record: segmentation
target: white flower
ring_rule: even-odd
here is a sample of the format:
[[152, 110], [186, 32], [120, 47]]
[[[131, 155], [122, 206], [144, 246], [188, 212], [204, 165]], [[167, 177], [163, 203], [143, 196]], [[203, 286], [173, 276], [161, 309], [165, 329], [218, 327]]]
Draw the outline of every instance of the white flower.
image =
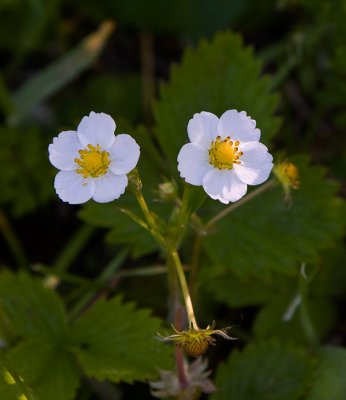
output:
[[244, 111], [228, 110], [220, 118], [209, 112], [196, 113], [188, 124], [188, 135], [191, 142], [183, 146], [178, 155], [178, 170], [182, 178], [192, 185], [203, 186], [204, 190], [211, 198], [216, 199], [225, 204], [237, 201], [246, 194], [247, 185], [258, 185], [267, 180], [273, 167], [272, 158], [266, 146], [259, 142], [260, 131], [256, 126], [256, 122], [249, 117]]
[[126, 134], [114, 135], [116, 125], [113, 119], [107, 114], [91, 112], [88, 116], [83, 117], [76, 131], [64, 131], [53, 139], [53, 143], [49, 145], [49, 161], [57, 168], [61, 170], [56, 176], [54, 186], [58, 195], [62, 200], [71, 204], [82, 204], [92, 198], [97, 202], [104, 203], [118, 198], [123, 194], [128, 183], [127, 175], [137, 164], [140, 153], [140, 148], [134, 139]]

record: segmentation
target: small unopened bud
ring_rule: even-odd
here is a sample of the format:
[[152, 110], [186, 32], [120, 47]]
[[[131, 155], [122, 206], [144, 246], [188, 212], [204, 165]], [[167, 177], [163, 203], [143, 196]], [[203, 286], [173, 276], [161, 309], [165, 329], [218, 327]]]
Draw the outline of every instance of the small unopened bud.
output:
[[142, 183], [139, 175], [137, 169], [134, 169], [127, 175], [128, 179], [128, 183], [127, 190], [134, 192], [140, 192], [142, 189]]
[[300, 184], [299, 175], [299, 171], [296, 165], [290, 162], [286, 161], [275, 165], [273, 171], [275, 175], [283, 187], [285, 194], [285, 198], [289, 200], [291, 189], [299, 189]]
[[176, 200], [177, 196], [177, 187], [175, 183], [170, 181], [166, 181], [158, 185], [158, 194], [159, 200], [163, 201], [164, 202], [172, 202]]

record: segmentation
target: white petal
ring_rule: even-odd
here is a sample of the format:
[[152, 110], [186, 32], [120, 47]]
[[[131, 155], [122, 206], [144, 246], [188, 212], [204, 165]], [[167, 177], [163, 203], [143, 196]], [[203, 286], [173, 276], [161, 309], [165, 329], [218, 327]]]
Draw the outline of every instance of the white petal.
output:
[[178, 162], [178, 171], [180, 172], [180, 176], [185, 179], [187, 183], [194, 185], [202, 185], [202, 180], [206, 173], [214, 168], [209, 162], [209, 155], [207, 150], [196, 144], [192, 143], [188, 143], [183, 146], [180, 151], [177, 158]]
[[211, 148], [210, 147], [210, 143], [215, 139], [217, 135], [218, 117], [213, 114], [209, 112], [203, 112], [194, 114], [193, 118], [189, 120], [188, 127], [188, 135], [191, 142], [199, 145], [207, 149]]
[[136, 167], [140, 154], [140, 147], [136, 142], [130, 135], [124, 134], [116, 135], [113, 145], [107, 150], [110, 155], [110, 169], [114, 174], [121, 175], [128, 173]]
[[249, 143], [244, 143], [239, 146], [239, 150], [243, 152], [243, 156], [239, 157], [241, 162], [239, 165], [234, 164], [234, 168], [235, 172], [240, 180], [245, 183], [251, 185], [257, 185], [262, 183], [267, 180], [269, 176], [273, 166], [272, 162], [273, 158], [268, 152], [267, 147], [261, 143], [255, 142], [247, 142]]
[[233, 170], [224, 170], [212, 169], [203, 179], [203, 187], [207, 194], [213, 199], [217, 199], [223, 203], [226, 204], [237, 201], [245, 195], [247, 190], [247, 185], [239, 180]]
[[80, 204], [85, 202], [89, 200], [93, 195], [95, 191], [95, 182], [91, 179], [84, 179], [81, 174], [74, 171], [61, 171], [56, 175], [54, 185], [56, 192], [60, 198], [62, 200], [71, 204]]
[[112, 201], [119, 198], [125, 191], [126, 187], [128, 183], [128, 179], [126, 175], [115, 175], [110, 172], [106, 174], [95, 179], [96, 189], [93, 198], [96, 202], [103, 203]]
[[71, 171], [77, 168], [74, 159], [79, 157], [78, 150], [83, 147], [79, 141], [77, 135], [76, 131], [62, 131], [58, 136], [53, 138], [53, 143], [49, 145], [48, 149], [49, 151], [49, 159], [53, 166], [61, 170], [66, 171]]
[[219, 121], [218, 128], [218, 134], [224, 139], [228, 136], [230, 136], [232, 140], [239, 140], [240, 142], [259, 141], [260, 137], [260, 130], [256, 126], [256, 122], [249, 117], [244, 111], [240, 112], [236, 110], [228, 110], [221, 116]]
[[256, 169], [255, 167], [246, 167], [241, 164], [234, 167], [236, 173], [239, 179], [243, 182], [250, 185], [257, 185], [262, 183], [266, 181], [270, 174], [273, 167], [273, 162], [269, 162], [262, 165], [261, 168]]
[[108, 149], [113, 143], [115, 138], [114, 133], [116, 125], [114, 120], [108, 115], [103, 113], [99, 113], [91, 112], [88, 116], [84, 116], [77, 129], [78, 137], [80, 141], [85, 147], [89, 144], [94, 145], [92, 146], [100, 145], [101, 149], [104, 150]]

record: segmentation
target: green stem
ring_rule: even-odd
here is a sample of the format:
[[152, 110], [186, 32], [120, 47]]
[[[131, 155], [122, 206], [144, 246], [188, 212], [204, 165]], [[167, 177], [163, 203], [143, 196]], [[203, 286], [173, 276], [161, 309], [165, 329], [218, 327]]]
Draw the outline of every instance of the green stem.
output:
[[213, 225], [226, 216], [243, 205], [244, 204], [258, 196], [263, 193], [272, 188], [276, 186], [276, 180], [272, 179], [253, 191], [249, 194], [230, 206], [224, 209], [210, 220], [205, 226], [205, 230], [208, 231]]
[[4, 212], [0, 209], [0, 230], [17, 264], [19, 268], [28, 269], [29, 267], [29, 263], [26, 256], [21, 244], [12, 227], [7, 217]]
[[161, 249], [166, 249], [167, 246], [166, 241], [161, 234], [158, 229], [156, 221], [151, 212], [141, 192], [139, 191], [135, 191], [136, 198], [142, 210], [144, 217], [145, 217], [149, 227], [149, 230], [152, 235], [156, 240], [158, 244], [163, 248]]
[[313, 325], [310, 314], [307, 301], [308, 297], [309, 285], [311, 281], [314, 277], [317, 272], [317, 267], [308, 278], [305, 273], [305, 264], [303, 264], [299, 276], [299, 292], [301, 297], [300, 312], [300, 318], [302, 325], [304, 331], [308, 340], [309, 340], [312, 345], [318, 345], [318, 338]]
[[199, 330], [196, 320], [192, 303], [191, 297], [187, 283], [186, 279], [180, 259], [179, 255], [175, 249], [170, 249], [169, 256], [174, 266], [177, 273], [178, 278], [182, 292], [184, 301], [186, 308], [189, 324], [189, 326], [192, 326], [195, 330]]
[[[187, 315], [188, 316], [189, 326], [192, 326], [195, 330], [199, 330], [194, 313], [193, 307], [189, 290], [183, 268], [176, 248], [172, 247], [167, 240], [167, 239], [162, 236], [158, 229], [157, 224], [155, 219], [151, 213], [143, 196], [140, 191], [136, 191], [135, 193], [138, 202], [147, 221], [151, 233], [158, 243], [167, 254], [169, 259], [168, 266], [172, 263], [176, 271], [182, 292], [183, 298], [185, 303]], [[172, 285], [173, 279], [171, 283]]]

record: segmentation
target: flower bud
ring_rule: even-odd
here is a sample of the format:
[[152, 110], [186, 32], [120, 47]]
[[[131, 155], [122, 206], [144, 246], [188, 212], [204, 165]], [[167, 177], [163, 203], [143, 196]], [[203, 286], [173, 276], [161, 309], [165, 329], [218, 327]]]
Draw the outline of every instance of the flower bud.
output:
[[275, 165], [273, 171], [276, 177], [283, 187], [286, 199], [290, 198], [291, 189], [299, 189], [300, 184], [299, 175], [299, 171], [296, 165], [288, 161], [284, 161]]

